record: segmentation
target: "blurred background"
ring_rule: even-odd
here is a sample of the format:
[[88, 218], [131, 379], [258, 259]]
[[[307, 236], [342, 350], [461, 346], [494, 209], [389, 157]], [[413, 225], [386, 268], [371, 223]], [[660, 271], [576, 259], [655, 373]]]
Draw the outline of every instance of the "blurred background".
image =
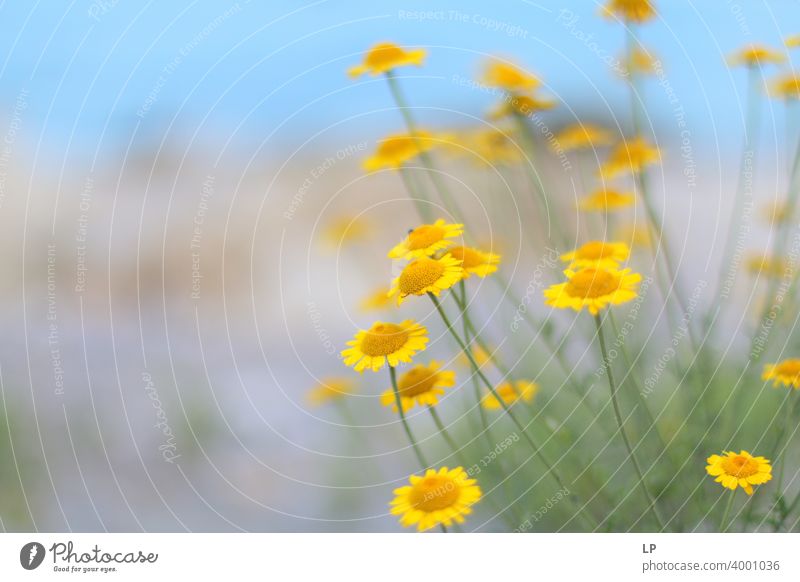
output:
[[[624, 51], [624, 27], [599, 16], [600, 4], [591, 0], [482, 2], [429, 0], [414, 2], [143, 2], [105, 0], [44, 3], [13, 0], [0, 5], [0, 292], [3, 300], [0, 371], [0, 528], [9, 531], [398, 531], [386, 508], [393, 489], [416, 468], [395, 415], [376, 398], [388, 387], [385, 374], [357, 376], [337, 356], [357, 329], [396, 315], [364, 312], [359, 305], [369, 292], [397, 275], [385, 254], [417, 220], [398, 176], [393, 171], [367, 175], [361, 165], [384, 135], [403, 130], [403, 121], [382, 78], [346, 76], [368, 47], [384, 39], [429, 51], [425, 67], [398, 70], [404, 91], [422, 126], [445, 131], [479, 124], [498, 98], [475, 84], [483, 60], [495, 55], [511, 59], [542, 77], [544, 92], [559, 104], [541, 117], [552, 131], [577, 121], [601, 123], [618, 136], [631, 134], [629, 90], [614, 69]], [[664, 66], [643, 83], [649, 131], [664, 154], [655, 187], [688, 292], [715, 275], [736, 182], [744, 129], [746, 72], [725, 65], [728, 54], [753, 41], [780, 47], [785, 36], [800, 32], [800, 7], [795, 0], [659, 1], [659, 18], [641, 30], [641, 39]], [[521, 174], [493, 172], [442, 155], [445, 177], [473, 219], [476, 238], [503, 255], [503, 276], [522, 298], [535, 282], [530, 308], [545, 313], [537, 280], [542, 271], [559, 271], [525, 241], [540, 224], [529, 195], [518, 188]], [[501, 300], [503, 289], [488, 282], [474, 283], [477, 309], [495, 345], [509, 337], [516, 370], [536, 377], [548, 396], [540, 398], [545, 423], [570, 413], [576, 402], [550, 402], [562, 386], [561, 372], [525, 330], [508, 334], [515, 313]], [[753, 204], [766, 207], [780, 200], [786, 181], [787, 133], [798, 129], [783, 103], [764, 99]], [[572, 214], [581, 179], [579, 163], [565, 168], [542, 142], [540, 170], [562, 195], [562, 210]], [[313, 406], [307, 391], [330, 376], [354, 379], [357, 393], [344, 401]], [[443, 332], [431, 319], [431, 354], [467, 374]], [[456, 389], [448, 416], [455, 434], [469, 433], [468, 404]], [[755, 218], [745, 234], [747, 248], [763, 247], [769, 230]], [[470, 526], [488, 532], [500, 527], [488, 504]], [[492, 469], [502, 476], [523, 461], [524, 451], [513, 451]], [[428, 304], [410, 301], [403, 314], [428, 321]], [[423, 441], [434, 432], [426, 418], [412, 418]], [[576, 362], [587, 348], [574, 346]], [[498, 423], [498, 436], [512, 431]]]

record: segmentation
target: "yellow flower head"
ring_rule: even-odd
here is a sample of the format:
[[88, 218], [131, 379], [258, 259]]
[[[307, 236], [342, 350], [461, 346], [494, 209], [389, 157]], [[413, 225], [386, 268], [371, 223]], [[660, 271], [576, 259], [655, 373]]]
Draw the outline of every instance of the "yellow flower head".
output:
[[550, 110], [556, 106], [556, 102], [552, 100], [531, 95], [512, 95], [505, 99], [488, 114], [491, 119], [501, 119], [516, 114], [527, 117], [538, 111]]
[[382, 310], [390, 307], [393, 303], [389, 295], [390, 287], [386, 285], [383, 285], [378, 287], [361, 301], [360, 305], [361, 311], [368, 312]]
[[612, 150], [607, 161], [600, 167], [600, 175], [606, 179], [625, 174], [635, 174], [641, 172], [646, 166], [660, 162], [660, 153], [658, 149], [650, 145], [640, 136], [620, 143]]
[[445, 466], [438, 470], [428, 469], [424, 476], [411, 475], [409, 479], [409, 485], [394, 490], [395, 497], [390, 505], [392, 514], [401, 516], [400, 523], [405, 527], [417, 525], [418, 531], [425, 531], [439, 524], [450, 526], [454, 522], [463, 524], [465, 516], [471, 513], [471, 506], [479, 501], [483, 495], [475, 479], [471, 479], [461, 466], [450, 470]]
[[782, 277], [785, 273], [787, 269], [791, 267], [788, 261], [784, 258], [777, 258], [764, 255], [750, 255], [746, 261], [746, 268], [753, 274], [757, 276], [776, 277]]
[[575, 123], [564, 128], [556, 134], [552, 147], [567, 151], [585, 149], [592, 149], [612, 144], [612, 136], [609, 131], [599, 126], [593, 124]]
[[784, 53], [772, 49], [763, 45], [757, 44], [751, 44], [728, 56], [728, 64], [732, 66], [741, 66], [756, 67], [768, 64], [779, 64], [784, 62], [785, 58]]
[[356, 78], [366, 73], [376, 76], [387, 72], [399, 67], [412, 65], [422, 66], [427, 52], [423, 49], [414, 49], [406, 50], [390, 42], [383, 42], [375, 45], [366, 53], [362, 64], [352, 67], [348, 71], [349, 77]]
[[648, 227], [634, 222], [631, 222], [620, 225], [616, 232], [616, 239], [629, 241], [630, 246], [637, 247], [644, 247], [649, 248], [652, 243], [651, 234]]
[[789, 219], [791, 207], [786, 200], [781, 200], [764, 209], [762, 215], [768, 221], [773, 224], [780, 224], [784, 223]]
[[440, 141], [433, 138], [429, 132], [417, 130], [416, 134], [399, 134], [391, 135], [379, 141], [375, 153], [363, 162], [364, 169], [371, 172], [385, 168], [398, 169], [415, 158], [421, 153], [431, 149]]
[[332, 401], [340, 399], [354, 393], [354, 382], [350, 379], [332, 377], [323, 379], [307, 393], [306, 398], [309, 405], [316, 406], [320, 406]]
[[[510, 406], [521, 400], [527, 403], [532, 401], [539, 389], [538, 384], [530, 381], [519, 380], [514, 383], [506, 382], [495, 388], [495, 390], [502, 401], [506, 406]], [[490, 392], [483, 397], [480, 404], [487, 410], [496, 410], [502, 407], [500, 401]]]
[[[484, 349], [477, 345], [472, 345], [470, 348], [474, 359], [478, 366], [482, 367], [491, 360], [493, 351], [493, 347], [487, 346], [492, 352], [486, 352]], [[471, 363], [464, 353], [460, 351], [458, 358], [459, 363], [467, 367], [471, 367]]]
[[479, 165], [511, 165], [520, 161], [523, 158], [520, 147], [513, 138], [511, 131], [493, 127], [476, 130], [462, 136], [458, 148], [459, 153], [470, 153], [472, 159], [477, 161]]
[[454, 258], [448, 253], [440, 258], [422, 257], [415, 259], [405, 266], [400, 275], [393, 281], [389, 296], [397, 295], [398, 306], [408, 295], [415, 295], [419, 296], [430, 293], [438, 297], [442, 290], [446, 290], [456, 284], [463, 278], [464, 272], [461, 266], [461, 261]]
[[770, 93], [773, 97], [780, 98], [787, 100], [796, 100], [800, 99], [800, 75], [792, 73], [788, 73], [772, 81], [770, 88]]
[[453, 241], [447, 240], [461, 235], [463, 231], [463, 224], [447, 224], [442, 218], [431, 224], [421, 225], [410, 231], [404, 241], [395, 246], [388, 254], [389, 259], [408, 259], [429, 256], [452, 245]]
[[753, 494], [753, 486], [769, 482], [772, 478], [770, 461], [762, 457], [754, 457], [746, 451], [742, 450], [738, 454], [732, 451], [726, 452], [721, 455], [712, 455], [708, 457], [706, 470], [709, 475], [716, 477], [715, 481], [728, 489], [734, 490], [738, 487], [742, 487], [749, 496]]
[[463, 278], [467, 279], [473, 274], [483, 278], [495, 272], [500, 261], [500, 256], [495, 254], [484, 252], [474, 248], [463, 246], [449, 248], [448, 252], [455, 259], [462, 261], [461, 266], [463, 270]]
[[529, 91], [537, 89], [541, 84], [540, 80], [536, 77], [524, 71], [511, 63], [497, 60], [490, 60], [485, 67], [482, 79], [483, 84], [492, 87], [496, 87], [507, 91], [511, 93], [517, 93]]
[[[428, 366], [420, 364], [413, 367], [400, 376], [397, 381], [401, 404], [404, 412], [410, 410], [416, 405], [422, 406], [426, 405], [433, 406], [438, 403], [438, 397], [445, 394], [445, 389], [455, 385], [455, 372], [447, 370], [440, 370], [441, 362], [431, 361]], [[385, 406], [391, 406], [396, 413], [397, 407], [393, 387], [382, 393], [381, 402]]]
[[775, 387], [782, 385], [796, 389], [800, 389], [800, 359], [794, 358], [790, 358], [775, 364], [769, 364], [765, 365], [762, 377], [763, 381], [772, 380]]
[[609, 0], [602, 10], [603, 14], [609, 18], [616, 16], [629, 22], [638, 23], [643, 23], [655, 17], [656, 13], [655, 8], [651, 0]]
[[660, 66], [660, 62], [658, 58], [651, 50], [638, 47], [636, 47], [629, 56], [625, 57], [625, 67], [624, 72], [628, 74], [636, 73], [637, 74], [654, 74]]
[[791, 35], [784, 40], [784, 43], [787, 48], [800, 48], [800, 34]]
[[369, 330], [359, 330], [356, 334], [355, 338], [347, 343], [350, 347], [341, 352], [345, 365], [353, 367], [356, 371], [361, 372], [368, 368], [376, 372], [387, 363], [394, 368], [401, 362], [410, 363], [413, 355], [425, 349], [428, 340], [426, 328], [411, 320], [406, 320], [399, 324], [379, 322], [375, 322]]
[[364, 217], [355, 216], [337, 216], [329, 221], [322, 232], [322, 237], [326, 245], [331, 248], [337, 248], [342, 245], [349, 244], [355, 244], [369, 239], [374, 233], [374, 229], [372, 223]]
[[544, 291], [547, 305], [562, 309], [571, 308], [576, 311], [580, 311], [585, 308], [593, 315], [597, 315], [599, 311], [609, 305], [626, 303], [636, 297], [638, 285], [641, 280], [641, 275], [637, 273], [631, 273], [630, 269], [617, 270], [588, 267], [577, 271], [567, 270], [563, 272], [568, 278], [567, 282], [553, 285]]
[[630, 248], [624, 243], [618, 242], [618, 243], [599, 241], [591, 241], [570, 252], [562, 255], [561, 260], [565, 262], [569, 262], [569, 269], [588, 267], [594, 267], [608, 269], [616, 269], [622, 263], [628, 259], [630, 254]]
[[621, 192], [611, 189], [598, 189], [581, 200], [578, 204], [580, 209], [586, 211], [593, 211], [606, 212], [635, 205], [635, 195], [629, 192]]

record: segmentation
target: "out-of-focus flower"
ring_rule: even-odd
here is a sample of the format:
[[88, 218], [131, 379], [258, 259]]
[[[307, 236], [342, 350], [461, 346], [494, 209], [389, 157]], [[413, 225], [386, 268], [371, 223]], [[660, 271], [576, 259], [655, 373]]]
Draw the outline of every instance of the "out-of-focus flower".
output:
[[772, 81], [770, 85], [770, 93], [773, 97], [780, 98], [787, 100], [796, 100], [800, 99], [800, 76], [793, 73], [787, 73]]
[[660, 66], [660, 61], [651, 50], [637, 47], [631, 53], [623, 59], [624, 65], [623, 73], [628, 75], [633, 74], [648, 75], [657, 73]]
[[641, 172], [646, 166], [658, 163], [660, 159], [660, 153], [658, 149], [651, 145], [642, 137], [636, 137], [618, 144], [611, 152], [608, 159], [600, 168], [600, 175], [606, 179], [627, 174], [635, 174]]
[[786, 200], [776, 202], [767, 208], [763, 209], [763, 217], [772, 224], [781, 224], [786, 222], [789, 218], [790, 210], [790, 206]]
[[391, 307], [394, 303], [389, 295], [390, 287], [386, 285], [381, 285], [363, 299], [360, 304], [361, 311], [368, 312], [382, 310]]
[[410, 363], [413, 355], [425, 349], [428, 340], [426, 328], [412, 320], [406, 320], [399, 324], [380, 322], [375, 322], [369, 330], [360, 330], [356, 333], [355, 338], [347, 343], [350, 347], [341, 352], [345, 365], [353, 367], [357, 371], [362, 373], [366, 368], [376, 372], [388, 362], [389, 366], [396, 367], [400, 362]]
[[480, 488], [460, 466], [450, 470], [445, 466], [438, 470], [428, 469], [423, 476], [411, 475], [409, 479], [409, 485], [394, 490], [395, 497], [390, 505], [392, 514], [401, 516], [400, 522], [404, 527], [417, 526], [418, 531], [425, 531], [439, 524], [449, 526], [455, 523], [463, 523], [465, 516], [471, 513], [471, 506], [481, 499], [482, 493]]
[[556, 102], [552, 100], [531, 95], [510, 95], [488, 113], [491, 119], [502, 119], [510, 116], [516, 114], [526, 117], [533, 115], [536, 111], [542, 111], [551, 109], [556, 106]]
[[561, 309], [571, 308], [576, 311], [587, 309], [593, 315], [597, 315], [600, 310], [610, 305], [623, 304], [636, 298], [638, 286], [641, 280], [641, 275], [637, 273], [631, 273], [630, 269], [619, 270], [592, 268], [583, 268], [577, 272], [570, 270], [563, 271], [568, 278], [566, 282], [553, 285], [544, 291], [546, 305]]
[[795, 34], [789, 36], [785, 38], [784, 43], [787, 48], [800, 48], [800, 34]]
[[785, 54], [781, 52], [760, 44], [749, 44], [728, 57], [728, 64], [732, 66], [741, 66], [756, 67], [771, 64], [779, 64], [785, 62]]
[[512, 131], [495, 127], [483, 128], [463, 134], [457, 146], [458, 153], [462, 155], [467, 154], [480, 165], [512, 165], [519, 162], [523, 157], [520, 146], [515, 142]]
[[487, 86], [499, 88], [514, 94], [521, 93], [534, 90], [541, 85], [540, 80], [535, 76], [522, 70], [517, 66], [508, 62], [497, 60], [491, 60], [486, 64], [482, 78], [482, 83]]
[[630, 247], [642, 247], [647, 248], [652, 245], [652, 236], [649, 228], [645, 225], [634, 222], [622, 223], [617, 229], [615, 239], [620, 240], [627, 241]]
[[753, 486], [769, 482], [772, 478], [770, 461], [763, 457], [754, 457], [746, 451], [742, 450], [738, 454], [732, 451], [725, 452], [721, 455], [712, 455], [708, 457], [706, 470], [709, 475], [716, 477], [715, 481], [727, 489], [734, 490], [740, 487], [749, 495], [753, 494]]
[[656, 16], [656, 11], [652, 0], [609, 0], [602, 10], [602, 14], [610, 18], [617, 17], [632, 23], [643, 23], [650, 20]]
[[322, 237], [326, 245], [332, 248], [337, 248], [342, 245], [359, 243], [369, 239], [375, 232], [373, 225], [369, 220], [362, 216], [343, 216], [335, 217], [328, 221], [322, 232]]
[[590, 241], [571, 252], [562, 255], [561, 260], [569, 263], [568, 268], [572, 269], [590, 267], [608, 269], [616, 269], [629, 258], [630, 250], [628, 246], [624, 243], [618, 242]]
[[375, 45], [366, 52], [362, 64], [349, 68], [348, 73], [351, 77], [356, 78], [366, 73], [376, 76], [387, 72], [399, 67], [412, 65], [422, 66], [427, 52], [423, 49], [404, 49], [391, 42], [383, 42]]
[[464, 277], [464, 272], [461, 266], [461, 261], [454, 258], [449, 254], [436, 259], [429, 257], [420, 257], [412, 261], [404, 267], [400, 275], [393, 281], [390, 292], [391, 296], [397, 295], [398, 306], [409, 295], [421, 296], [429, 293], [436, 296], [440, 295], [441, 291], [448, 289], [460, 281]]
[[757, 276], [763, 275], [769, 277], [782, 277], [786, 271], [791, 266], [785, 258], [777, 258], [760, 254], [752, 254], [746, 259], [745, 266], [749, 272]]
[[405, 239], [391, 250], [388, 254], [388, 258], [399, 259], [409, 259], [433, 255], [435, 253], [452, 245], [454, 241], [448, 240], [463, 234], [463, 224], [448, 224], [443, 219], [439, 219], [433, 224], [427, 224], [419, 226], [410, 231]]
[[592, 211], [607, 212], [635, 205], [635, 197], [633, 193], [601, 188], [593, 192], [579, 201], [579, 209], [586, 211]]
[[610, 132], [604, 128], [593, 124], [585, 123], [575, 123], [564, 128], [556, 134], [551, 146], [555, 149], [560, 149], [564, 151], [587, 149], [593, 149], [612, 144], [612, 136]]
[[473, 275], [483, 278], [496, 271], [500, 260], [500, 256], [495, 254], [482, 251], [475, 248], [463, 246], [458, 246], [448, 249], [449, 254], [456, 259], [462, 261], [461, 266], [463, 270], [463, 278], [466, 279]]
[[[506, 382], [495, 388], [497, 394], [506, 406], [510, 406], [521, 400], [527, 403], [532, 401], [540, 388], [537, 383], [529, 381], [519, 380], [514, 383]], [[501, 408], [502, 404], [494, 394], [490, 392], [483, 397], [481, 403], [484, 408], [490, 410], [496, 410]]]
[[[441, 370], [441, 362], [431, 361], [427, 366], [420, 364], [413, 367], [400, 376], [397, 381], [397, 385], [401, 403], [404, 413], [416, 405], [423, 406], [435, 406], [438, 402], [438, 397], [444, 395], [445, 389], [455, 385], [455, 372], [448, 370]], [[381, 402], [384, 406], [390, 406], [397, 412], [396, 400], [393, 387], [382, 393]]]
[[355, 383], [350, 379], [335, 377], [324, 378], [306, 394], [306, 398], [308, 403], [313, 406], [321, 406], [329, 402], [344, 398], [354, 393]]
[[[470, 349], [473, 357], [478, 366], [482, 367], [490, 361], [492, 353], [487, 353], [484, 349], [477, 345], [472, 345]], [[461, 352], [458, 357], [458, 361], [463, 365], [468, 367], [472, 366], [469, 360], [463, 352]], [[489, 349], [493, 349], [490, 346]]]
[[442, 141], [434, 137], [428, 132], [419, 130], [416, 134], [399, 134], [391, 135], [379, 141], [375, 153], [364, 161], [363, 165], [364, 169], [371, 172], [385, 168], [398, 169], [415, 158], [421, 153], [430, 150]]
[[784, 385], [796, 389], [800, 389], [800, 359], [796, 358], [789, 358], [775, 364], [769, 364], [765, 365], [762, 377], [763, 380], [772, 380], [774, 386]]

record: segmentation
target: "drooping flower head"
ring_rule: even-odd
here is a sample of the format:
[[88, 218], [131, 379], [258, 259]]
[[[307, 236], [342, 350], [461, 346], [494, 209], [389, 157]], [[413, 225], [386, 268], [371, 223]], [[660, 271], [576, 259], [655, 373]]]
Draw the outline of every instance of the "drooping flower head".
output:
[[555, 135], [555, 139], [552, 143], [552, 148], [559, 148], [564, 151], [592, 149], [612, 144], [612, 136], [610, 132], [604, 128], [593, 124], [585, 123], [575, 123], [564, 128]]
[[800, 100], [800, 75], [792, 73], [787, 73], [773, 81], [770, 85], [770, 93], [773, 97], [788, 100]]
[[338, 400], [354, 393], [355, 384], [351, 379], [334, 377], [324, 378], [306, 394], [306, 398], [308, 403], [313, 406], [321, 406], [329, 402]]
[[408, 295], [415, 295], [419, 296], [430, 293], [438, 297], [442, 290], [446, 290], [456, 284], [463, 278], [464, 272], [461, 266], [461, 261], [454, 258], [448, 253], [439, 258], [423, 257], [415, 259], [405, 266], [399, 276], [393, 281], [389, 294], [391, 296], [397, 295], [398, 306]]
[[625, 243], [617, 242], [591, 241], [572, 251], [561, 256], [561, 260], [569, 263], [568, 268], [573, 269], [577, 268], [592, 267], [608, 269], [616, 269], [630, 257], [630, 249]]
[[635, 138], [625, 141], [616, 146], [611, 152], [608, 159], [600, 168], [600, 175], [607, 179], [620, 175], [640, 173], [644, 168], [660, 161], [660, 153], [658, 149], [652, 146], [642, 137]]
[[423, 49], [404, 49], [391, 42], [383, 42], [375, 45], [366, 52], [362, 64], [349, 68], [348, 73], [352, 78], [356, 78], [366, 73], [375, 76], [385, 73], [399, 67], [412, 65], [422, 66], [427, 52]]
[[458, 246], [448, 249], [449, 254], [456, 259], [462, 261], [461, 266], [463, 270], [463, 278], [466, 279], [473, 275], [483, 278], [495, 272], [500, 261], [500, 256], [496, 254], [486, 252], [470, 247], [462, 246]]
[[742, 450], [738, 454], [732, 451], [725, 452], [721, 455], [712, 455], [708, 457], [706, 470], [709, 475], [716, 477], [715, 481], [719, 483], [725, 488], [733, 490], [740, 486], [749, 495], [753, 494], [753, 485], [759, 485], [767, 482], [772, 479], [770, 461], [762, 457], [754, 457], [746, 451]]
[[621, 304], [633, 300], [637, 295], [638, 284], [641, 280], [641, 274], [631, 272], [630, 268], [621, 270], [596, 268], [589, 267], [576, 271], [569, 270], [563, 271], [568, 279], [565, 283], [555, 284], [544, 291], [547, 305], [562, 309], [570, 308], [579, 311], [586, 309], [593, 315], [597, 315], [600, 310], [610, 305]]
[[361, 310], [365, 312], [369, 312], [387, 309], [391, 307], [393, 303], [389, 295], [390, 287], [386, 285], [381, 285], [362, 299], [359, 305]]
[[617, 190], [601, 188], [593, 192], [579, 201], [579, 209], [586, 211], [590, 211], [607, 212], [635, 205], [635, 197], [633, 193], [627, 192], [621, 192]]
[[[441, 370], [441, 362], [432, 361], [426, 366], [419, 363], [398, 377], [397, 384], [401, 403], [404, 412], [410, 410], [416, 405], [422, 406], [426, 405], [433, 406], [438, 403], [438, 397], [444, 395], [445, 389], [455, 385], [455, 372], [448, 370]], [[381, 395], [381, 405], [390, 406], [397, 412], [396, 400], [394, 391], [391, 387]]]
[[429, 256], [452, 245], [454, 241], [448, 240], [463, 234], [463, 224], [448, 224], [443, 219], [439, 219], [433, 224], [427, 224], [419, 226], [410, 231], [404, 240], [393, 248], [388, 254], [388, 258], [399, 259], [408, 259]]
[[[539, 389], [538, 383], [529, 381], [519, 380], [514, 383], [506, 382], [495, 388], [495, 390], [502, 401], [507, 406], [511, 406], [517, 402], [522, 401], [527, 403], [532, 401]], [[492, 410], [500, 409], [503, 406], [493, 393], [489, 392], [481, 399], [481, 404], [485, 409]]]
[[399, 324], [380, 322], [375, 322], [369, 330], [359, 330], [356, 334], [355, 338], [347, 343], [350, 347], [341, 352], [345, 365], [353, 367], [359, 373], [368, 368], [376, 372], [388, 362], [389, 366], [396, 367], [400, 362], [410, 363], [413, 355], [425, 349], [428, 340], [426, 328], [410, 319]]
[[418, 531], [425, 531], [439, 524], [449, 526], [455, 523], [463, 523], [465, 516], [471, 513], [471, 507], [481, 499], [482, 493], [476, 481], [470, 478], [461, 466], [450, 470], [445, 466], [438, 470], [428, 469], [423, 476], [412, 475], [409, 479], [409, 485], [394, 490], [395, 497], [390, 505], [392, 514], [401, 516], [399, 521], [404, 527], [417, 526]]
[[728, 65], [735, 66], [759, 67], [769, 64], [782, 64], [785, 60], [785, 54], [760, 44], [750, 44], [732, 54], [728, 58]]
[[796, 358], [790, 358], [774, 364], [769, 364], [765, 365], [762, 377], [763, 381], [772, 380], [775, 387], [782, 385], [796, 389], [800, 389], [800, 359]]
[[395, 134], [378, 141], [375, 153], [364, 160], [363, 165], [364, 169], [371, 172], [386, 168], [393, 169], [398, 169], [415, 158], [421, 153], [432, 149], [442, 141], [435, 138], [427, 131], [419, 130], [414, 134]]
[[602, 11], [605, 16], [610, 18], [617, 17], [626, 21], [639, 24], [646, 22], [656, 16], [656, 10], [651, 0], [609, 0]]
[[514, 94], [523, 93], [537, 89], [541, 84], [540, 80], [535, 76], [508, 62], [493, 59], [486, 64], [482, 78], [482, 83], [490, 87], [495, 87]]

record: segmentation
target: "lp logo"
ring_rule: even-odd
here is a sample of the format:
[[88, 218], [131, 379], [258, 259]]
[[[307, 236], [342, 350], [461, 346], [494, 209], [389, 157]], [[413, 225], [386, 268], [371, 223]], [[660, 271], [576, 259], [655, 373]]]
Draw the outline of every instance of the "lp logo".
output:
[[20, 552], [20, 562], [23, 568], [27, 570], [33, 570], [40, 566], [45, 557], [45, 549], [43, 545], [37, 542], [30, 542], [23, 546]]

